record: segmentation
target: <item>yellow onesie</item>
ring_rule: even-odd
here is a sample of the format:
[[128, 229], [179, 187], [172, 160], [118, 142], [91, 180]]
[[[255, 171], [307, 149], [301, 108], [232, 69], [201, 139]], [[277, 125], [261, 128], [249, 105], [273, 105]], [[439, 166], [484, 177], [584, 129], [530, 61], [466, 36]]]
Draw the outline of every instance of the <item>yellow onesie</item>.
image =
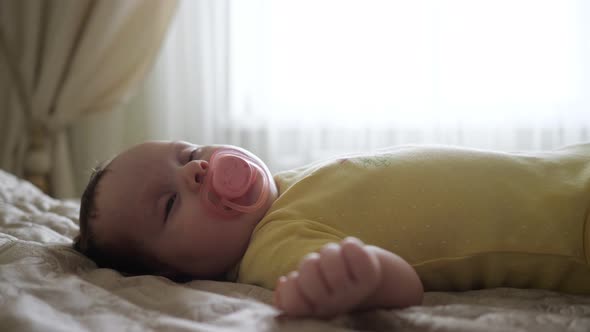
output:
[[355, 236], [367, 243], [392, 251], [405, 259], [417, 270], [426, 290], [462, 290], [497, 287], [543, 288], [575, 293], [590, 294], [590, 230], [586, 219], [590, 201], [590, 143], [542, 153], [507, 153], [445, 147], [399, 147], [375, 154], [349, 156], [277, 174], [275, 179], [279, 187], [279, 197], [253, 232], [250, 245], [237, 269], [237, 282], [253, 283], [273, 290], [278, 277], [296, 269], [302, 257], [329, 242], [339, 241], [348, 236]]

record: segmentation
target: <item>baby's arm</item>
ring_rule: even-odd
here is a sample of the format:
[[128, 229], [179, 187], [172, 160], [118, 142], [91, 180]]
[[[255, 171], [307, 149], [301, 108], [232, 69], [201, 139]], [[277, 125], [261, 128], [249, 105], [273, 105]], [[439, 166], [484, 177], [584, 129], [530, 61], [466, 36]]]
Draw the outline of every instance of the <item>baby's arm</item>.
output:
[[405, 260], [390, 252], [374, 246], [365, 245], [357, 238], [347, 238], [339, 244], [333, 243], [324, 246], [319, 253], [310, 254], [303, 259], [298, 270], [280, 278], [275, 293], [275, 305], [289, 316], [298, 316], [328, 317], [347, 312], [377, 308], [400, 308], [420, 304], [423, 296], [423, 289], [420, 279], [414, 270]]

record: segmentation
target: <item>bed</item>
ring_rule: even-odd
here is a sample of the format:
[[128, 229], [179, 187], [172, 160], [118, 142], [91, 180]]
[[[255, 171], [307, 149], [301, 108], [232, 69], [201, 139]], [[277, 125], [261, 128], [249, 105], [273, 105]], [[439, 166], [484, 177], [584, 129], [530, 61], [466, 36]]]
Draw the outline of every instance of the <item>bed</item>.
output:
[[402, 310], [385, 310], [345, 315], [326, 321], [310, 319], [287, 319], [271, 306], [272, 292], [255, 286], [215, 281], [195, 281], [179, 284], [162, 277], [148, 276], [126, 277], [113, 270], [97, 268], [93, 262], [71, 249], [72, 238], [77, 234], [78, 203], [74, 200], [57, 200], [45, 195], [31, 184], [10, 174], [0, 170], [0, 331], [7, 331], [124, 331], [350, 331], [354, 330], [377, 331], [590, 331], [590, 296], [577, 296], [540, 290], [525, 290], [504, 288], [457, 293], [435, 292], [426, 293], [423, 305]]

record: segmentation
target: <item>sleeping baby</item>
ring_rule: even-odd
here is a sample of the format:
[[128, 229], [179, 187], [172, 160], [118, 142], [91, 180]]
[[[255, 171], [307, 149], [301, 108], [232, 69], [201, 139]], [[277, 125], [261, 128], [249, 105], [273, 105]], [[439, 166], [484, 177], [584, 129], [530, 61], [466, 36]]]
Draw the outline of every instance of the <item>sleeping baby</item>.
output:
[[133, 274], [152, 274], [175, 278], [210, 278], [253, 284], [275, 290], [275, 305], [287, 315], [297, 317], [330, 317], [342, 313], [379, 308], [403, 308], [421, 303], [424, 290], [457, 291], [498, 287], [539, 288], [590, 295], [590, 226], [587, 221], [590, 198], [590, 145], [575, 145], [552, 151], [533, 153], [509, 153], [450, 147], [407, 146], [383, 150], [376, 153], [344, 156], [272, 175], [260, 159], [246, 150], [232, 146], [200, 146], [180, 141], [171, 142], [151, 141], [132, 147], [95, 171], [82, 197], [79, 234], [73, 246], [102, 266]]

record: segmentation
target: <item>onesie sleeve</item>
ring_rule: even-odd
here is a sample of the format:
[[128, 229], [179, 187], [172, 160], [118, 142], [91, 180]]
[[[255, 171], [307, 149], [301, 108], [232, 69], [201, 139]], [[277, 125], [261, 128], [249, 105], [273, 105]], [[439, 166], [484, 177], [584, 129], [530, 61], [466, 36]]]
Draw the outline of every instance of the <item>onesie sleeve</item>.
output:
[[263, 226], [254, 233], [247, 251], [243, 258], [238, 270], [237, 282], [258, 285], [273, 290], [279, 277], [297, 269], [302, 258], [312, 252], [316, 252], [327, 243], [341, 241], [344, 236], [321, 224], [306, 220], [292, 220], [288, 221], [274, 221]]

